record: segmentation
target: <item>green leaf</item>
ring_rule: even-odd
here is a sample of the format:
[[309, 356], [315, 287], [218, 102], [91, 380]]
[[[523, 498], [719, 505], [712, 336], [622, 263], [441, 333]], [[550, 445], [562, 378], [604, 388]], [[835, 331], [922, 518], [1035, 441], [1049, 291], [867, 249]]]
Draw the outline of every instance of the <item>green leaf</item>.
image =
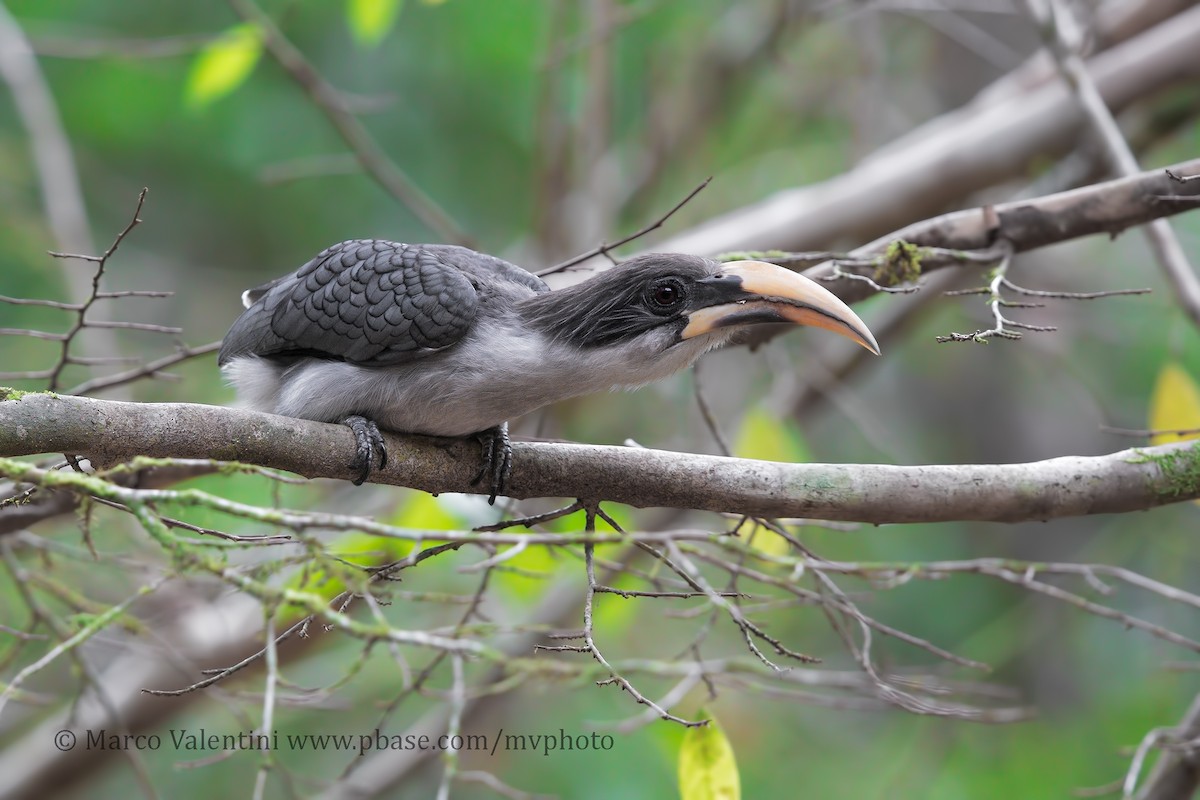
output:
[[193, 61], [184, 92], [187, 103], [194, 108], [202, 107], [232, 92], [245, 82], [253, 71], [261, 55], [262, 49], [262, 35], [257, 26], [248, 23], [234, 26], [199, 52]]
[[403, 0], [348, 0], [347, 11], [347, 21], [354, 39], [359, 43], [367, 47], [374, 47], [380, 44], [394, 25], [403, 4]]
[[702, 708], [701, 718], [710, 720], [706, 726], [689, 728], [684, 735], [679, 755], [679, 780], [681, 800], [740, 800], [740, 780], [732, 747], [714, 717]]

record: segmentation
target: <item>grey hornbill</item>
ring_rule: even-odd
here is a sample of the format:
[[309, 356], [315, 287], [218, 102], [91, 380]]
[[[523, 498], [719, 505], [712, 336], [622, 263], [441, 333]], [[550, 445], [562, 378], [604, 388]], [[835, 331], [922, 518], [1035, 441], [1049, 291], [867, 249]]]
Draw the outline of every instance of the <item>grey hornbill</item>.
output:
[[502, 491], [511, 463], [506, 421], [559, 400], [602, 390], [643, 385], [679, 371], [747, 325], [781, 322], [824, 327], [879, 353], [873, 335], [851, 309], [825, 288], [782, 267], [758, 261], [719, 262], [685, 254], [653, 254], [636, 257], [573, 286], [552, 291], [539, 277], [501, 259], [450, 245], [411, 245], [379, 240], [352, 240], [329, 247], [298, 270], [243, 294], [245, 310], [225, 336], [218, 362], [246, 406], [296, 418], [347, 424], [355, 433], [357, 484], [368, 478], [376, 455], [383, 467], [387, 457], [379, 429], [447, 437], [478, 436], [483, 444], [483, 465], [474, 483], [490, 476], [491, 502]]

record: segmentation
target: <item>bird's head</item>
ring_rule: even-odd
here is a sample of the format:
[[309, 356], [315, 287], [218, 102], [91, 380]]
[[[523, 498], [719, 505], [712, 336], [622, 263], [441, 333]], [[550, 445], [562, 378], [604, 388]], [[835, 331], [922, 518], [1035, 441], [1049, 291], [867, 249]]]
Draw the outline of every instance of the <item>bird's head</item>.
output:
[[787, 323], [825, 328], [853, 340], [877, 355], [880, 349], [865, 324], [845, 303], [819, 284], [783, 267], [759, 261], [718, 262], [702, 257], [678, 254], [650, 254], [637, 257], [579, 284], [539, 295], [525, 303], [529, 321], [549, 337], [584, 351], [628, 352], [631, 357], [662, 359], [669, 372], [681, 368], [712, 347], [727, 341], [734, 333], [749, 326], [766, 323]]

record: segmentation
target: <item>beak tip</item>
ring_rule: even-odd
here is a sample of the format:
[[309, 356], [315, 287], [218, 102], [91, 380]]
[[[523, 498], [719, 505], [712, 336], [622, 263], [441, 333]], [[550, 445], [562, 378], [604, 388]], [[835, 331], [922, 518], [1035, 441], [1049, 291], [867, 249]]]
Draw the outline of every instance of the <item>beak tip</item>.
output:
[[[881, 355], [881, 350], [874, 336], [864, 323], [843, 301], [819, 284], [797, 273], [767, 262], [749, 260], [728, 262], [722, 266], [722, 273], [740, 278], [740, 289], [759, 304], [774, 309], [774, 314], [750, 321], [763, 322], [787, 322], [824, 328], [852, 340], [877, 356]], [[747, 307], [742, 299], [735, 315], [729, 312], [730, 304], [710, 306], [693, 315], [683, 334], [683, 339], [733, 324], [738, 324], [743, 312]]]

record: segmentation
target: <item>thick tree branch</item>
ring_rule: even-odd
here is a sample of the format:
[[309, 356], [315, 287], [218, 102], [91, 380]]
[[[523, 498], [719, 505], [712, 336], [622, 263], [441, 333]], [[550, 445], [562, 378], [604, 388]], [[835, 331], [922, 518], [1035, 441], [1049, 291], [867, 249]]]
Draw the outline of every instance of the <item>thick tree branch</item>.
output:
[[[997, 240], [1005, 240], [1018, 253], [1086, 236], [1104, 233], [1113, 236], [1138, 225], [1200, 207], [1200, 182], [1180, 183], [1172, 179], [1164, 169], [1153, 169], [1131, 177], [1116, 179], [1050, 195], [953, 212], [911, 224], [852, 251], [849, 256], [859, 258], [882, 255], [893, 242], [900, 240], [921, 246], [968, 251], [989, 249]], [[874, 290], [860, 281], [844, 281], [829, 285], [845, 302], [853, 302], [874, 294]], [[1181, 175], [1200, 174], [1200, 158], [1169, 167], [1170, 172]], [[833, 263], [827, 262], [803, 273], [817, 279], [833, 274]], [[951, 261], [937, 260], [921, 267], [924, 273], [951, 265]]]
[[[509, 495], [516, 497], [575, 497], [590, 501], [615, 501], [639, 507], [674, 507], [765, 516], [894, 523], [976, 520], [1011, 522], [1140, 510], [1200, 497], [1200, 445], [1179, 443], [1091, 457], [1071, 456], [1024, 464], [904, 466], [874, 465], [788, 464], [620, 447], [549, 443], [516, 443]], [[254, 412], [193, 404], [137, 404], [29, 393], [0, 402], [0, 457], [63, 451], [83, 455], [102, 465], [119, 462], [137, 455], [234, 460], [290, 471], [309, 477], [349, 479], [355, 439], [347, 428]], [[471, 482], [477, 470], [478, 446], [474, 441], [388, 435], [389, 467], [374, 473], [375, 481], [433, 492], [480, 492]]]
[[[846, 239], [862, 241], [956, 203], [973, 192], [1026, 173], [1035, 157], [1064, 153], [1074, 146], [1085, 119], [1068, 88], [1051, 82], [1023, 92], [981, 93], [973, 103], [929, 122], [840, 175], [822, 183], [786, 190], [757, 203], [708, 221], [655, 247], [660, 250], [710, 254], [730, 250], [778, 248], [788, 250], [828, 247]], [[1164, 87], [1200, 77], [1200, 60], [1194, 56], [1200, 46], [1200, 6], [1196, 6], [1091, 59], [1087, 65], [1106, 104], [1116, 112]]]

